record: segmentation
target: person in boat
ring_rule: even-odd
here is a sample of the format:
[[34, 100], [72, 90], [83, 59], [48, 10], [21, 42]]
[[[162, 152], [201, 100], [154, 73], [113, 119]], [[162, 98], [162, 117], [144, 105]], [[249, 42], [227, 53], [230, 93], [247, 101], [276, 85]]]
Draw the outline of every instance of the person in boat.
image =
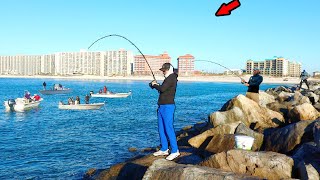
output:
[[247, 90], [246, 97], [247, 97], [252, 100], [258, 103], [259, 105], [259, 87], [262, 82], [263, 82], [263, 78], [260, 74], [260, 69], [258, 68], [254, 68], [253, 71], [253, 76], [250, 77], [249, 82], [247, 82], [243, 79], [242, 78], [242, 83], [246, 86], [248, 87], [248, 92]]
[[[154, 79], [149, 85], [152, 89], [156, 89], [159, 93], [157, 114], [158, 116], [158, 129], [160, 137], [161, 145], [161, 149], [153, 154], [155, 156], [160, 156], [169, 155], [166, 158], [168, 160], [172, 160], [176, 158], [180, 155], [178, 148], [177, 141], [173, 125], [175, 108], [175, 100], [174, 102], [175, 97], [177, 84], [178, 80], [177, 79], [178, 75], [174, 71], [173, 66], [169, 63], [164, 63], [160, 69], [165, 77], [165, 79], [162, 84], [163, 85], [158, 84]], [[169, 139], [171, 149], [170, 156], [169, 154], [168, 139]]]
[[41, 98], [38, 94], [34, 94], [34, 97], [33, 97], [35, 101], [39, 101]]
[[46, 82], [43, 82], [43, 87], [45, 91], [46, 89]]
[[104, 93], [106, 94], [107, 92], [107, 87], [105, 86], [104, 85], [103, 92]]
[[300, 82], [299, 89], [301, 89], [303, 83], [305, 83], [309, 91], [310, 87], [309, 86], [308, 80], [307, 80], [310, 76], [304, 69], [300, 76], [301, 80]]
[[73, 103], [73, 101], [71, 97], [69, 97], [68, 100], [68, 105], [72, 105]]
[[59, 90], [62, 90], [63, 88], [63, 87], [60, 83], [59, 85]]
[[80, 104], [80, 98], [81, 97], [77, 96], [75, 102], [76, 106], [78, 104]]
[[85, 103], [88, 104], [89, 104], [90, 95], [89, 97], [88, 93], [85, 97]]
[[26, 91], [25, 94], [25, 96], [24, 96], [27, 101], [27, 102], [31, 102], [31, 96], [30, 92]]
[[102, 89], [100, 89], [99, 92], [99, 94], [102, 94]]

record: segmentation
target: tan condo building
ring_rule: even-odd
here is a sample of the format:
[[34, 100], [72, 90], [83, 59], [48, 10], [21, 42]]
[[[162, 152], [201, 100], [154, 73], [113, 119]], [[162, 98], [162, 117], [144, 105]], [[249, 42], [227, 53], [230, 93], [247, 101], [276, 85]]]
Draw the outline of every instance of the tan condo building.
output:
[[292, 62], [282, 57], [272, 57], [274, 58], [267, 59], [263, 61], [258, 61], [248, 60], [246, 63], [246, 70], [248, 74], [252, 74], [254, 68], [259, 68], [261, 72], [261, 74], [268, 76], [283, 77], [289, 77], [287, 76], [294, 77], [299, 77], [301, 72], [301, 65], [300, 63]]
[[[166, 51], [164, 53], [157, 56], [151, 55], [145, 55], [145, 57], [147, 60], [151, 68], [155, 75], [162, 75], [162, 74], [159, 70], [164, 63], [171, 63], [171, 58]], [[151, 74], [151, 73], [146, 61], [145, 60], [142, 55], [136, 55], [138, 56], [134, 56], [134, 74], [137, 75], [147, 75]]]
[[195, 59], [194, 56], [190, 55], [191, 54], [187, 54], [183, 56], [179, 56], [177, 60], [178, 62], [178, 66], [179, 76], [190, 76], [194, 75], [194, 71], [195, 67], [194, 63]]

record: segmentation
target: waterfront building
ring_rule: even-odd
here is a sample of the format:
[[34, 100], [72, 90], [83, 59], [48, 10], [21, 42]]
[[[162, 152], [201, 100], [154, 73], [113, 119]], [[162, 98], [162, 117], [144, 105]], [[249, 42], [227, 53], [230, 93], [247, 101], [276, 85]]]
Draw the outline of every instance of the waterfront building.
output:
[[194, 75], [195, 66], [194, 63], [195, 59], [194, 56], [190, 55], [191, 54], [187, 54], [183, 56], [179, 56], [177, 60], [178, 62], [178, 66], [179, 76], [190, 76]]
[[[155, 75], [161, 75], [163, 74], [159, 71], [159, 67], [160, 69], [164, 63], [171, 63], [171, 58], [166, 51], [164, 53], [157, 56], [155, 55], [145, 55], [145, 57], [147, 60], [151, 68]], [[145, 60], [142, 55], [137, 55], [135, 56], [134, 57], [134, 74], [137, 75], [148, 75], [150, 74], [150, 70]]]

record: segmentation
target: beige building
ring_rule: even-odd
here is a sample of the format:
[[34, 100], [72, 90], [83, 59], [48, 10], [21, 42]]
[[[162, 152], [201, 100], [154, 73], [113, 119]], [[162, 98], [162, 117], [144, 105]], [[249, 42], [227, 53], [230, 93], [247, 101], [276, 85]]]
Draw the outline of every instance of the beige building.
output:
[[132, 52], [131, 51], [127, 51], [123, 49], [121, 49], [117, 51], [106, 51], [104, 55], [103, 67], [104, 68], [100, 70], [103, 72], [103, 76], [111, 76], [115, 75], [128, 76], [133, 74], [133, 65], [134, 57]]
[[282, 77], [288, 77], [286, 76], [296, 77], [300, 76], [301, 70], [301, 65], [300, 63], [292, 62], [282, 57], [276, 57], [268, 59], [264, 61], [258, 61], [248, 60], [246, 63], [246, 69], [247, 73], [252, 74], [254, 68], [259, 68], [261, 72], [261, 74], [269, 76]]
[[[157, 56], [149, 55], [145, 55], [145, 57], [147, 60], [151, 68], [155, 75], [162, 75], [162, 74], [159, 70], [165, 62], [166, 63], [171, 63], [171, 58], [166, 51], [164, 53]], [[136, 55], [138, 56], [134, 56], [134, 74], [137, 75], [147, 75], [151, 74], [151, 73], [146, 61], [145, 60], [142, 55]]]
[[190, 55], [191, 54], [187, 54], [183, 56], [179, 56], [177, 60], [178, 62], [178, 67], [179, 75], [182, 76], [189, 76], [194, 75], [194, 71], [195, 67], [194, 63], [195, 59], [194, 56]]

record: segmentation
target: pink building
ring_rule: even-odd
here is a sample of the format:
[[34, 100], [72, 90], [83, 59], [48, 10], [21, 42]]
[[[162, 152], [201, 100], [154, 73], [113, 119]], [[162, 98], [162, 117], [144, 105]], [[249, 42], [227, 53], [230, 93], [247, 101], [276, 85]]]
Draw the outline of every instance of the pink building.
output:
[[[159, 70], [162, 66], [162, 64], [167, 63], [171, 63], [171, 58], [166, 51], [164, 53], [157, 56], [149, 55], [145, 55], [146, 58], [151, 68], [155, 75], [162, 75], [162, 74]], [[145, 60], [142, 55], [138, 55], [134, 57], [134, 75], [147, 75], [151, 74], [150, 70]]]
[[194, 63], [195, 59], [194, 56], [190, 55], [191, 54], [187, 54], [183, 56], [179, 56], [178, 61], [178, 67], [179, 75], [182, 76], [190, 76], [194, 74], [194, 67], [195, 69]]

